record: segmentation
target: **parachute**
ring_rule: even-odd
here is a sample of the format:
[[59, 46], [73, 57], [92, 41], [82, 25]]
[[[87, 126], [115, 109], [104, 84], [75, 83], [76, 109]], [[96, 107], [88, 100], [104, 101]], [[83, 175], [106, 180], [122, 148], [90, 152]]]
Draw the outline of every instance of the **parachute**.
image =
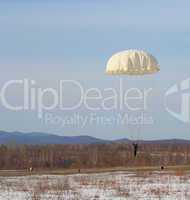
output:
[[[106, 74], [111, 75], [122, 75], [133, 76], [134, 79], [138, 81], [137, 76], [150, 75], [152, 75], [160, 71], [160, 70], [158, 62], [155, 57], [148, 53], [144, 51], [140, 50], [126, 50], [117, 53], [111, 56], [107, 63], [106, 70]], [[134, 133], [136, 132], [140, 132], [139, 130], [143, 128], [143, 125], [137, 126], [139, 125], [134, 125], [130, 134], [132, 134], [131, 139], [136, 140], [138, 136], [134, 136], [135, 134], [138, 135], [141, 133]], [[144, 111], [142, 111], [142, 114], [144, 114]], [[136, 129], [136, 131], [133, 130]]]
[[157, 60], [151, 55], [143, 51], [135, 50], [126, 50], [128, 51], [123, 51], [115, 54], [110, 58], [107, 64], [106, 72], [107, 74], [116, 75], [141, 75], [157, 73], [160, 70], [159, 67]]

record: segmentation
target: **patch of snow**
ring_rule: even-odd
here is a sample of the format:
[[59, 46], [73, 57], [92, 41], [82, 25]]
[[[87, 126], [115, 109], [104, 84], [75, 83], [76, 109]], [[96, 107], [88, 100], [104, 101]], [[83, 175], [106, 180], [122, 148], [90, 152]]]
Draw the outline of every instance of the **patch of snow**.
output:
[[0, 177], [0, 200], [12, 199], [17, 200], [22, 200], [29, 199], [27, 200], [38, 199], [47, 200], [51, 199], [78, 200], [122, 200], [126, 199], [131, 200], [137, 199], [155, 200], [159, 199], [166, 200], [176, 200], [181, 199], [183, 200], [190, 199], [190, 176], [189, 172], [178, 176], [171, 172], [164, 171], [146, 172], [140, 172], [115, 172], [92, 174], [64, 175], [46, 175], [36, 176], [38, 175], [15, 177]]

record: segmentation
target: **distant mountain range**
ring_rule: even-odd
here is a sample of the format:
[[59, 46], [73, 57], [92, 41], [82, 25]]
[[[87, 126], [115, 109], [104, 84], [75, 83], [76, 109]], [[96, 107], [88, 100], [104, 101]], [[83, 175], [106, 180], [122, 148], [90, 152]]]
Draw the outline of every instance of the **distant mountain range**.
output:
[[[131, 142], [131, 141], [125, 138], [116, 140], [105, 140], [89, 136], [61, 136], [53, 134], [42, 133], [38, 132], [25, 133], [21, 132], [12, 132], [0, 131], [0, 144], [12, 144], [10, 143], [17, 144], [96, 144], [100, 144], [118, 142], [120, 143], [125, 142]], [[190, 140], [175, 139], [171, 139], [169, 140], [158, 140], [146, 141], [142, 140], [139, 142], [144, 143], [163, 143], [167, 143], [165, 144], [171, 143], [190, 144]]]
[[100, 139], [94, 137], [86, 136], [61, 136], [53, 134], [50, 134], [38, 132], [25, 133], [21, 132], [10, 132], [0, 131], [0, 144], [16, 143], [17, 144], [87, 144], [104, 143], [108, 143], [112, 141]]

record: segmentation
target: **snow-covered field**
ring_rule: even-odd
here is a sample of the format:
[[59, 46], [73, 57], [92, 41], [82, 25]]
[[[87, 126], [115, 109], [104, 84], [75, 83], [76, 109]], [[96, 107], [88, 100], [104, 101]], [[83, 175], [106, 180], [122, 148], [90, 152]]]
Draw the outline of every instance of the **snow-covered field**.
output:
[[41, 199], [46, 200], [108, 200], [133, 200], [138, 199], [148, 200], [157, 199], [168, 200], [166, 199], [175, 200], [190, 200], [190, 172], [164, 172], [166, 171], [142, 172], [138, 172], [118, 172], [108, 173], [90, 174], [68, 175], [48, 175], [36, 176], [36, 175], [17, 177], [0, 177], [0, 200], [37, 200]]

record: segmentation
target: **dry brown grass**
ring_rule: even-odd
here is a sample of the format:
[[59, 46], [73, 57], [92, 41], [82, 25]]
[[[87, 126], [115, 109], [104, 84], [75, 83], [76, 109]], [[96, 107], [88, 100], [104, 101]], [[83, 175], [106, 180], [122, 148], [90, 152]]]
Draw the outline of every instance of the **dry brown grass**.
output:
[[186, 174], [185, 170], [181, 169], [177, 169], [174, 171], [174, 175], [177, 176], [184, 176]]

